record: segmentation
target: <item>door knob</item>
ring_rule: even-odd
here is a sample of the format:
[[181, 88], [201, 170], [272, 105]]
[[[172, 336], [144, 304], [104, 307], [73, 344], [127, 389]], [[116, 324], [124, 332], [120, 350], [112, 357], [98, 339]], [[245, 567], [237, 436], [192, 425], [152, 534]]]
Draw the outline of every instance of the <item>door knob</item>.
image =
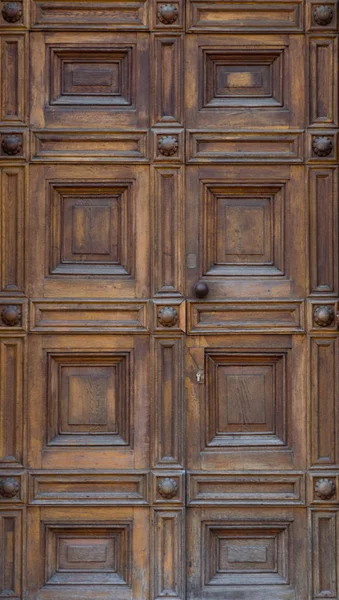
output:
[[201, 281], [196, 283], [193, 288], [193, 292], [197, 298], [204, 298], [208, 295], [209, 291], [209, 287], [207, 283]]

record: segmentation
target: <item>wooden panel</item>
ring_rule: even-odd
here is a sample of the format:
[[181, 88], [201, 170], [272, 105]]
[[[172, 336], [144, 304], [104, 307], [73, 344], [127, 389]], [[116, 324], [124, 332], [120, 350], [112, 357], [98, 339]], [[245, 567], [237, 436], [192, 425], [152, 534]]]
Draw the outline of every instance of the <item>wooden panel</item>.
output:
[[[148, 126], [148, 85], [149, 35], [142, 33], [103, 33], [33, 32], [30, 38], [31, 78], [31, 126], [39, 128], [49, 127], [56, 128], [69, 127], [80, 129], [88, 126], [88, 122], [95, 124], [95, 131], [109, 129], [142, 129]], [[70, 86], [69, 79], [75, 77], [75, 86], [78, 92], [74, 95], [74, 87]], [[94, 70], [96, 74], [97, 85], [92, 76]], [[107, 85], [111, 78], [112, 82]]]
[[238, 336], [228, 335], [204, 336], [187, 338], [186, 385], [187, 394], [186, 415], [186, 447], [188, 468], [194, 470], [215, 471], [224, 469], [226, 464], [228, 470], [242, 470], [299, 469], [304, 468], [306, 456], [305, 440], [306, 422], [304, 418], [305, 402], [305, 378], [304, 374], [306, 345], [303, 336], [273, 335], [266, 334], [261, 336], [250, 334]]
[[169, 468], [183, 464], [183, 384], [182, 380], [183, 368], [183, 357], [182, 338], [154, 338], [153, 342], [154, 362], [154, 385], [153, 456], [153, 465], [161, 468]]
[[189, 30], [194, 31], [213, 31], [218, 32], [223, 31], [232, 33], [235, 31], [243, 32], [248, 31], [261, 31], [270, 33], [273, 31], [302, 31], [303, 18], [302, 3], [293, 1], [282, 2], [276, 1], [260, 1], [253, 3], [245, 1], [236, 3], [225, 1], [217, 2], [214, 0], [189, 0], [187, 9]]
[[154, 199], [153, 206], [153, 242], [152, 246], [153, 250], [153, 294], [160, 296], [176, 296], [182, 294], [184, 285], [183, 277], [184, 261], [183, 235], [182, 224], [184, 220], [183, 181], [183, 171], [181, 167], [173, 167], [169, 168], [157, 167], [153, 170], [153, 180], [154, 190], [152, 195]]
[[100, 468], [133, 469], [148, 467], [149, 439], [149, 412], [150, 408], [147, 365], [149, 360], [149, 339], [145, 336], [135, 337], [127, 335], [118, 337], [106, 336], [35, 335], [30, 338], [30, 361], [32, 376], [29, 383], [29, 422], [28, 459], [30, 467], [52, 469], [96, 469], [100, 458]]
[[99, 162], [139, 163], [148, 161], [147, 138], [147, 132], [134, 132], [128, 131], [124, 133], [101, 131], [88, 132], [74, 131], [61, 131], [56, 132], [48, 131], [32, 131], [31, 136], [31, 161], [36, 162], [52, 162], [56, 160], [64, 162], [79, 162], [79, 160], [87, 162], [95, 160]]
[[222, 599], [230, 600], [234, 598], [234, 588], [244, 600], [261, 600], [265, 599], [284, 600], [295, 598], [306, 600], [305, 578], [306, 574], [306, 538], [305, 534], [306, 520], [305, 510], [296, 508], [274, 508], [264, 507], [238, 508], [234, 507], [221, 509], [217, 508], [188, 508], [188, 522], [187, 545], [190, 558], [188, 568], [188, 581], [187, 598]]
[[152, 121], [153, 125], [182, 125], [183, 120], [183, 36], [177, 36], [173, 35], [155, 35], [153, 38], [153, 67], [154, 71], [153, 76], [153, 117]]
[[134, 473], [104, 473], [96, 471], [83, 475], [76, 472], [60, 472], [51, 474], [42, 471], [30, 473], [29, 504], [48, 505], [122, 505], [140, 505], [148, 503], [148, 479], [147, 474], [139, 471]]
[[1, 509], [0, 514], [0, 592], [1, 598], [9, 598], [16, 600], [22, 598], [22, 548], [23, 539], [22, 522], [22, 512], [17, 510], [5, 510]]
[[[126, 600], [137, 598], [145, 600], [148, 587], [148, 571], [146, 559], [149, 552], [148, 542], [149, 532], [149, 509], [140, 507], [88, 508], [81, 507], [75, 508], [30, 507], [28, 517], [28, 526], [32, 536], [27, 567], [28, 576], [27, 587], [27, 598], [32, 599], [38, 597], [43, 600], [52, 596], [58, 600], [66, 600], [78, 590], [83, 590], [84, 597], [88, 600], [93, 600], [103, 595], [108, 598], [117, 597]], [[131, 577], [134, 572], [139, 572], [139, 577]], [[40, 552], [38, 548], [44, 548], [45, 552]]]
[[277, 330], [284, 332], [299, 332], [303, 331], [304, 325], [304, 307], [302, 303], [290, 302], [259, 302], [251, 303], [232, 301], [234, 300], [221, 302], [206, 302], [202, 303], [191, 301], [188, 304], [188, 329], [189, 333], [205, 333], [230, 332], [239, 333], [240, 330], [256, 332]]
[[336, 599], [338, 591], [338, 575], [337, 532], [337, 526], [338, 513], [330, 511], [311, 512], [312, 527], [312, 598], [331, 598]]
[[[209, 37], [192, 34], [186, 38], [186, 79], [185, 83], [186, 121], [187, 127], [201, 129], [228, 128], [245, 130], [258, 129], [262, 127], [277, 128], [281, 127], [302, 128], [304, 123], [304, 88], [303, 65], [304, 41], [302, 36], [234, 36], [230, 35]], [[296, 71], [300, 74], [298, 78], [293, 76]]]
[[338, 168], [314, 168], [309, 170], [310, 218], [309, 262], [310, 266], [310, 292], [315, 294], [338, 295], [338, 253], [336, 249], [336, 243], [338, 232]]
[[25, 34], [1, 34], [1, 71], [0, 75], [1, 95], [1, 105], [0, 116], [1, 122], [5, 125], [13, 123], [15, 125], [24, 124], [27, 118], [26, 111], [27, 91], [26, 87], [27, 81], [25, 77], [26, 65], [25, 50], [27, 50]]
[[278, 161], [282, 163], [297, 163], [302, 162], [303, 154], [303, 146], [302, 131], [285, 133], [276, 131], [268, 132], [219, 132], [208, 133], [201, 131], [188, 130], [187, 159], [190, 163], [208, 162], [217, 163], [223, 162], [238, 163], [247, 163], [256, 162], [268, 163]]
[[305, 295], [306, 274], [305, 255], [307, 206], [306, 202], [304, 168], [297, 166], [280, 165], [278, 169], [269, 165], [258, 166], [230, 165], [226, 170], [219, 165], [202, 165], [198, 168], [191, 165], [187, 167], [186, 190], [186, 214], [191, 216], [186, 221], [186, 292], [189, 297], [196, 282], [202, 279], [209, 287], [209, 299], [235, 298], [256, 299], [267, 297], [274, 299], [299, 298]]
[[34, 297], [89, 298], [118, 298], [149, 297], [149, 216], [148, 167], [123, 165], [119, 167], [98, 166], [88, 169], [83, 166], [74, 166], [71, 174], [67, 166], [35, 165], [30, 168], [30, 201], [32, 208], [30, 212], [30, 226], [35, 235], [31, 242], [28, 264], [30, 281], [30, 292]]
[[40, 300], [31, 302], [31, 331], [38, 332], [94, 332], [118, 332], [146, 332], [148, 328], [147, 321], [147, 302], [122, 302], [118, 304], [104, 300], [100, 302], [90, 301], [56, 301]]
[[1, 338], [0, 345], [1, 383], [0, 392], [1, 396], [0, 407], [0, 462], [11, 464], [22, 463], [23, 457], [23, 424], [24, 406], [23, 402], [24, 384], [23, 380], [24, 372], [24, 341], [21, 339], [9, 338]]
[[316, 465], [331, 466], [338, 462], [338, 450], [336, 441], [338, 433], [338, 411], [336, 407], [337, 401], [337, 375], [336, 371], [337, 359], [337, 346], [338, 342], [336, 338], [311, 338], [311, 442], [311, 462]]
[[178, 600], [184, 598], [183, 565], [184, 537], [183, 517], [184, 515], [183, 510], [155, 510], [153, 513], [154, 524], [153, 533], [153, 550], [154, 554], [153, 565], [153, 582], [152, 599], [170, 597]]
[[285, 505], [290, 504], [297, 505], [305, 503], [305, 481], [301, 474], [277, 474], [268, 473], [264, 474], [240, 473], [194, 473], [190, 472], [188, 476], [188, 504], [201, 506], [229, 505], [260, 505], [264, 504], [273, 505]]
[[25, 173], [23, 168], [11, 167], [3, 167], [0, 172], [1, 184], [1, 227], [2, 231], [1, 240], [1, 292], [9, 294], [24, 291], [24, 237], [23, 233], [24, 227], [24, 205], [25, 183]]
[[61, 0], [56, 4], [49, 0], [32, 0], [31, 4], [32, 10], [32, 27], [35, 29], [71, 29], [75, 30], [82, 29], [122, 29], [146, 29], [148, 24], [148, 4], [147, 0], [123, 0], [103, 0], [99, 5], [92, 1], [81, 2], [78, 6], [68, 0]]
[[338, 51], [337, 40], [335, 37], [329, 38], [314, 37], [309, 40], [310, 47], [309, 48], [310, 57], [309, 64], [310, 80], [309, 99], [310, 97], [309, 116], [310, 125], [317, 127], [330, 126], [338, 127], [338, 81], [336, 64], [336, 60]]

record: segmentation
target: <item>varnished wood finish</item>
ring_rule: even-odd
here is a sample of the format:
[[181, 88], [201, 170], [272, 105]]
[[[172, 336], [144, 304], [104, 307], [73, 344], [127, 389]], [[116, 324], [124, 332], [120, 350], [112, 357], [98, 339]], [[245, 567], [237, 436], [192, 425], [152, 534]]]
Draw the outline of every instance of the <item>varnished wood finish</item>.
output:
[[338, 134], [338, 5], [333, 0], [84, 0], [3, 0], [0, 9], [0, 594], [2, 600], [310, 600], [339, 599], [339, 387]]

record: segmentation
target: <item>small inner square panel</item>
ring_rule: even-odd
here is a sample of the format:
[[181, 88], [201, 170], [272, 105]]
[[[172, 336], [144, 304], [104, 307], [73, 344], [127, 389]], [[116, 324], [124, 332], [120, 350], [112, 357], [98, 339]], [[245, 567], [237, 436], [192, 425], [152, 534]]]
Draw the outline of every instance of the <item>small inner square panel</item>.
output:
[[262, 51], [254, 49], [233, 50], [225, 48], [213, 50], [203, 50], [204, 62], [203, 95], [203, 102], [202, 109], [211, 108], [228, 108], [234, 106], [276, 107], [283, 106], [282, 80], [284, 75], [283, 70], [283, 50], [272, 51], [268, 49]]
[[64, 65], [63, 94], [79, 94], [83, 93], [96, 95], [107, 94], [118, 95], [120, 84], [119, 69], [119, 62], [103, 63], [98, 62], [94, 64], [83, 62], [71, 62], [65, 61]]
[[284, 445], [286, 430], [285, 355], [243, 355], [235, 356], [224, 354], [214, 354], [208, 352], [206, 356], [207, 383], [206, 390], [206, 402], [207, 446], [227, 446], [238, 445], [238, 447], [256, 445]]
[[101, 539], [99, 537], [95, 539], [87, 538], [66, 538], [60, 537], [58, 541], [59, 543], [59, 561], [58, 570], [75, 571], [109, 571], [113, 572], [116, 571], [115, 548], [115, 538]]

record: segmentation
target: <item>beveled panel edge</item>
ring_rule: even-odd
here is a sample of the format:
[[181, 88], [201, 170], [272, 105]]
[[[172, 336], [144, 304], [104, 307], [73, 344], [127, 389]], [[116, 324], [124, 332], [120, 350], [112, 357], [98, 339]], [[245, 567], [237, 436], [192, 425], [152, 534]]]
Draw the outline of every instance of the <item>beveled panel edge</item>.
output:
[[[304, 333], [304, 300], [283, 301], [285, 300], [243, 301], [226, 300], [222, 301], [204, 301], [197, 302], [193, 300], [188, 300], [187, 315], [188, 319], [187, 328], [187, 332], [191, 334], [233, 332], [237, 333], [244, 332], [268, 332], [272, 331], [275, 333]], [[204, 323], [201, 319], [202, 313], [214, 313], [212, 312], [223, 313], [226, 317], [225, 321], [209, 320]], [[248, 324], [244, 324], [244, 313], [249, 313], [255, 311], [260, 317], [256, 323], [252, 317], [248, 322]], [[274, 320], [274, 314], [280, 315], [280, 320]], [[233, 314], [232, 320], [227, 320], [227, 316]]]
[[[147, 333], [149, 330], [148, 301], [130, 300], [126, 301], [122, 300], [117, 302], [106, 300], [83, 300], [75, 299], [71, 300], [35, 299], [30, 302], [30, 332], [69, 333], [80, 333], [84, 332], [93, 333], [123, 333], [127, 332], [132, 333]], [[124, 311], [132, 316], [136, 312], [135, 318], [127, 321], [121, 319], [114, 319], [114, 314]], [[86, 317], [75, 320], [67, 320], [75, 310], [78, 316], [83, 312], [90, 315], [91, 321]], [[94, 316], [99, 311], [103, 311], [112, 316], [102, 321]], [[57, 319], [52, 317], [58, 313], [64, 315], [64, 319]], [[42, 318], [45, 310], [47, 318]]]
[[[211, 472], [207, 473], [191, 471], [187, 473], [187, 500], [188, 506], [242, 505], [305, 505], [305, 475], [301, 472], [245, 472]], [[207, 493], [199, 492], [202, 488], [208, 482], [219, 485], [220, 492], [214, 491], [213, 494]], [[236, 489], [232, 495], [232, 486], [239, 486], [239, 484], [251, 486], [252, 490], [242, 497]], [[279, 492], [279, 485], [292, 485], [293, 491], [287, 492], [282, 490]], [[272, 491], [259, 490], [268, 485], [272, 486]]]
[[[81, 473], [74, 471], [56, 471], [52, 473], [40, 470], [29, 472], [28, 477], [29, 481], [28, 485], [29, 493], [28, 501], [30, 505], [124, 505], [149, 505], [149, 471], [88, 471]], [[69, 490], [62, 492], [57, 489], [58, 484], [69, 486]], [[82, 487], [88, 483], [88, 491], [78, 490], [76, 486]], [[103, 491], [106, 486], [114, 486], [115, 490]], [[131, 484], [136, 486], [134, 491], [129, 490]], [[45, 490], [41, 491], [41, 485], [45, 485]]]

